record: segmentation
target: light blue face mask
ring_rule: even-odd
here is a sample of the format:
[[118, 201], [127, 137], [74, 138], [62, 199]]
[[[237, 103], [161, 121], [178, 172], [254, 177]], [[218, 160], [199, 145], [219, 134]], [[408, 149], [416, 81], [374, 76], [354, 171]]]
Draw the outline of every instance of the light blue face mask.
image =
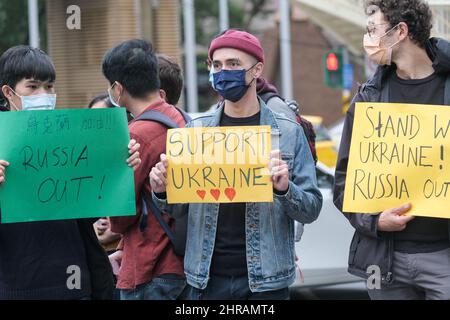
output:
[[37, 94], [39, 95], [21, 96], [22, 106], [22, 110], [51, 110], [55, 109], [56, 103], [56, 94]]
[[[21, 100], [22, 110], [51, 110], [55, 109], [56, 103], [56, 94], [38, 94], [34, 95], [24, 96], [17, 94], [13, 89], [13, 91]], [[14, 107], [19, 110], [15, 105]]]

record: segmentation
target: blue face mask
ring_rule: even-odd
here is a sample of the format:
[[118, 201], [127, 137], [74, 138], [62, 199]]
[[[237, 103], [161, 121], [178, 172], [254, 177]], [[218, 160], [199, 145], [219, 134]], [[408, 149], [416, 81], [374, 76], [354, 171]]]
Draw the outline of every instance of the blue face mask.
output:
[[[251, 84], [251, 83], [247, 85], [245, 78], [247, 72], [253, 68], [256, 64], [247, 70], [244, 69], [240, 70], [222, 70], [216, 73], [212, 73], [213, 79], [212, 86], [214, 90], [218, 92], [224, 99], [235, 103], [241, 99], [245, 95]], [[251, 80], [254, 81], [255, 79]]]
[[[34, 95], [24, 96], [17, 94], [13, 89], [13, 91], [21, 100], [22, 110], [51, 110], [55, 109], [56, 103], [56, 94], [38, 94]], [[20, 110], [16, 106], [12, 105], [18, 110]]]
[[209, 74], [209, 81], [213, 89], [215, 90], [214, 79], [214, 75], [213, 68], [211, 68]]

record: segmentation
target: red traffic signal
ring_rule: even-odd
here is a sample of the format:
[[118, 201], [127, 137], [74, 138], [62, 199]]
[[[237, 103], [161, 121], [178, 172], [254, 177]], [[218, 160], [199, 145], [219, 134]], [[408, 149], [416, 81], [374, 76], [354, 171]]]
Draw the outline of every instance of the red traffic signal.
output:
[[341, 50], [331, 50], [323, 55], [323, 67], [325, 80], [325, 84], [329, 87], [338, 89], [343, 87], [343, 56]]
[[328, 71], [338, 71], [339, 69], [339, 60], [335, 53], [333, 52], [329, 52], [326, 58], [326, 67]]

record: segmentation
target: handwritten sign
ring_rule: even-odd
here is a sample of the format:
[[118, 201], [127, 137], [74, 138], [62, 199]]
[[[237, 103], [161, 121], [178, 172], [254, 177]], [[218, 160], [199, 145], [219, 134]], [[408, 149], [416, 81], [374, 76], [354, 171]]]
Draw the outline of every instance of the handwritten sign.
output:
[[5, 223], [110, 216], [135, 215], [134, 177], [132, 169], [127, 166], [129, 133], [124, 109], [114, 108], [112, 109], [100, 109], [5, 112], [0, 114], [0, 158], [11, 162], [6, 172], [6, 181], [0, 188], [1, 223]]
[[346, 212], [375, 213], [410, 202], [413, 207], [408, 214], [418, 216], [450, 218], [450, 209], [449, 205], [450, 189], [450, 108], [446, 106], [416, 105], [409, 104], [356, 103], [354, 122], [347, 174], [343, 210]]
[[168, 131], [167, 142], [167, 155], [169, 160], [167, 198], [169, 203], [218, 203], [241, 202], [273, 202], [273, 188], [268, 170], [271, 147], [271, 126], [249, 126], [247, 127], [220, 127], [172, 129]]

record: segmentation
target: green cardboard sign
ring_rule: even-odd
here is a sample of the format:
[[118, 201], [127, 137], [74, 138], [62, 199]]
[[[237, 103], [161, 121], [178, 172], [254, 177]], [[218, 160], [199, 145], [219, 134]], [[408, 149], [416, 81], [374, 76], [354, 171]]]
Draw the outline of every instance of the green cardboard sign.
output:
[[8, 223], [110, 216], [127, 216], [136, 214], [133, 169], [127, 166], [129, 134], [125, 111], [121, 108], [109, 109], [83, 109], [39, 111], [0, 112], [0, 159], [8, 161], [10, 165], [6, 171], [6, 180], [0, 188], [1, 223]]

